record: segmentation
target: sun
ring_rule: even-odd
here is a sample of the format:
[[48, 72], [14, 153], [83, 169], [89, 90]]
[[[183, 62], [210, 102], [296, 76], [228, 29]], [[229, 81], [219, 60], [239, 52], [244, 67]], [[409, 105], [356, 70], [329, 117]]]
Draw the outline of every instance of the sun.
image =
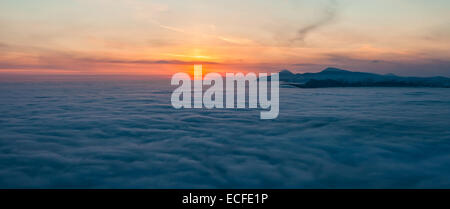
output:
[[191, 65], [191, 69], [188, 74], [190, 75], [192, 80], [203, 80], [205, 74], [209, 73], [205, 71], [204, 65], [200, 62], [197, 64]]

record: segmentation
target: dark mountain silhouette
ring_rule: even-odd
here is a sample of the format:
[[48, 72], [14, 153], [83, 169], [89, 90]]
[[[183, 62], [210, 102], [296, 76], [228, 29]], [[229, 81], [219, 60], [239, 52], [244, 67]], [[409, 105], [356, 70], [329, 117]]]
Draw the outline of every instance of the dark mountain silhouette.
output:
[[281, 84], [304, 88], [340, 87], [441, 87], [450, 88], [450, 78], [438, 76], [436, 77], [403, 77], [390, 74], [383, 75], [363, 72], [356, 72], [335, 68], [329, 68], [317, 73], [313, 73], [295, 74], [287, 70], [283, 70], [279, 73]]

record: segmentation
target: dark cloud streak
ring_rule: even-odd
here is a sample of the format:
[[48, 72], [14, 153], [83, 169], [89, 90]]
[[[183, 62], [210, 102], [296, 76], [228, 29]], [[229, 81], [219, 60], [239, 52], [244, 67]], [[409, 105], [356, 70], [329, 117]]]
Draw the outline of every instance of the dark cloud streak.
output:
[[95, 63], [101, 63], [122, 64], [160, 64], [183, 65], [200, 64], [198, 63], [205, 64], [220, 64], [216, 62], [204, 61], [191, 61], [171, 60], [131, 60], [111, 59], [83, 59], [80, 61]]
[[299, 41], [304, 42], [305, 38], [312, 32], [318, 29], [331, 23], [336, 19], [338, 12], [338, 4], [336, 0], [330, 0], [328, 4], [324, 9], [324, 13], [323, 14], [320, 18], [313, 22], [305, 26], [304, 26], [297, 31], [296, 37], [295, 37], [290, 41], [294, 42], [298, 42]]

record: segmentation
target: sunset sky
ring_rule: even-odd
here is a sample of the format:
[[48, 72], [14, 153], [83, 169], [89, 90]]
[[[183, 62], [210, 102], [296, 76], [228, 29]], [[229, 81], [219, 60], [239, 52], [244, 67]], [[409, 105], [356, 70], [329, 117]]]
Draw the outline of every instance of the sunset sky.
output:
[[437, 75], [450, 76], [450, 1], [446, 0], [223, 0], [42, 0], [0, 0], [0, 75], [6, 73], [37, 74], [134, 74], [169, 75], [179, 71], [188, 71], [196, 63], [203, 64], [209, 71], [230, 72], [241, 71], [274, 72], [285, 68], [295, 72], [317, 72], [328, 66], [339, 67], [351, 70], [381, 73], [395, 73], [400, 75], [431, 76]]

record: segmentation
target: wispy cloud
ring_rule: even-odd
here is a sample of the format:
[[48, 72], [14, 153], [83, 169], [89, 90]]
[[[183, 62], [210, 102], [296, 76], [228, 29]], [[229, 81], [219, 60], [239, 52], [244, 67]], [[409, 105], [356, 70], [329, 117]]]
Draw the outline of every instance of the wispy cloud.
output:
[[305, 38], [312, 32], [318, 29], [331, 23], [336, 19], [338, 12], [338, 4], [337, 0], [329, 0], [328, 4], [324, 7], [322, 15], [316, 20], [298, 29], [296, 36], [290, 41], [295, 42], [299, 41], [304, 42]]

